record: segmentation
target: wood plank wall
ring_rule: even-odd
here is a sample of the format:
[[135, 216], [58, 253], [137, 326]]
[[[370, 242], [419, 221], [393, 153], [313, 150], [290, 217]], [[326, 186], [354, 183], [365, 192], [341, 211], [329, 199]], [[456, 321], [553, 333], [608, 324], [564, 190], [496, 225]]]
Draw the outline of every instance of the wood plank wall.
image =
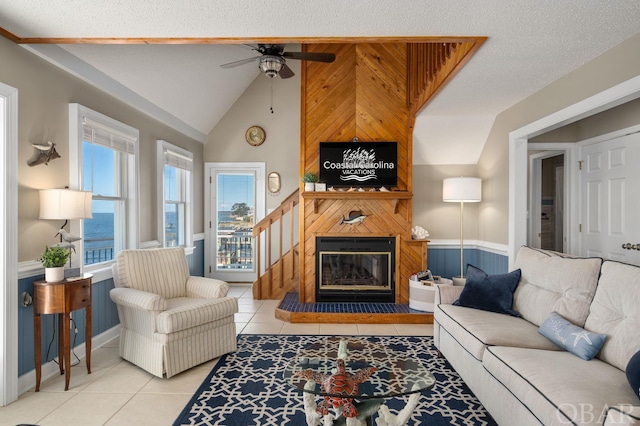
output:
[[[474, 52], [485, 39], [481, 38], [465, 49], [460, 49], [458, 44], [425, 49], [412, 43], [400, 42], [378, 43], [332, 43], [303, 45], [303, 49], [312, 52], [334, 52], [337, 60], [330, 64], [311, 62], [302, 62], [301, 137], [301, 175], [306, 171], [319, 172], [319, 142], [348, 142], [356, 138], [363, 142], [394, 141], [398, 143], [398, 185], [393, 189], [403, 195], [395, 199], [364, 192], [359, 196], [320, 198], [315, 194], [301, 192], [300, 215], [300, 284], [299, 293], [301, 302], [315, 302], [315, 239], [319, 236], [359, 235], [364, 236], [391, 236], [396, 238], [396, 303], [408, 303], [409, 275], [426, 268], [426, 244], [411, 241], [412, 213], [412, 137], [415, 114], [442, 85], [468, 58], [468, 53]], [[368, 217], [359, 225], [340, 224], [341, 219], [353, 210], [360, 210]], [[432, 73], [432, 78], [415, 77], [416, 73]]]
[[[308, 51], [336, 53], [336, 61], [331, 64], [303, 62], [302, 130], [301, 143], [302, 170], [318, 172], [319, 142], [347, 142], [356, 137], [361, 141], [398, 141], [398, 190], [410, 190], [411, 162], [410, 132], [408, 132], [407, 85], [406, 73], [407, 53], [406, 43], [363, 43], [359, 44], [319, 44], [306, 46]], [[400, 282], [406, 273], [399, 273], [403, 248], [401, 241], [410, 237], [411, 221], [411, 199], [404, 199], [396, 203], [394, 200], [370, 198], [364, 192], [362, 198], [338, 199], [325, 199], [318, 202], [313, 198], [304, 196], [301, 205], [301, 237], [300, 300], [306, 302], [315, 302], [315, 240], [317, 236], [361, 235], [366, 236], [389, 236], [397, 238], [397, 259], [396, 276]], [[341, 224], [340, 220], [352, 210], [361, 210], [367, 217], [360, 225]], [[409, 297], [401, 290], [396, 299], [401, 302]], [[315, 213], [313, 203], [318, 203]]]

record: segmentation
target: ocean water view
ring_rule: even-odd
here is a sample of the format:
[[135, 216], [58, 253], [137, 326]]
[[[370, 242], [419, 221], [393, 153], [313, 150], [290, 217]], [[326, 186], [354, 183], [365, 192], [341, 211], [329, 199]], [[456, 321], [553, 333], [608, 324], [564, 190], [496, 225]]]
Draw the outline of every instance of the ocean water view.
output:
[[[216, 268], [220, 270], [241, 269], [254, 269], [253, 254], [255, 241], [252, 235], [252, 220], [248, 223], [234, 221], [231, 212], [223, 212], [222, 216], [227, 219], [219, 225], [217, 245], [218, 247]], [[84, 225], [84, 264], [89, 265], [113, 260], [117, 254], [114, 247], [114, 213], [94, 212], [91, 219], [86, 219]], [[167, 211], [166, 216], [165, 239], [167, 246], [177, 246], [180, 239], [178, 232], [178, 213]]]
[[[91, 219], [86, 219], [84, 223], [84, 264], [87, 265], [112, 260], [114, 256], [114, 213], [100, 213], [94, 212]], [[171, 246], [171, 241], [175, 241], [177, 237], [176, 231], [177, 227], [177, 215], [173, 212], [167, 212], [166, 219], [165, 239]]]

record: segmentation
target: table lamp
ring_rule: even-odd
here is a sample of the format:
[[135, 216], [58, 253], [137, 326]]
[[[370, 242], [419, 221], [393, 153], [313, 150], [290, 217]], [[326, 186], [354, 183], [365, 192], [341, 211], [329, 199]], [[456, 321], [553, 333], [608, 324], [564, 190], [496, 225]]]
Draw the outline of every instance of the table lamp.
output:
[[59, 246], [67, 247], [74, 250], [73, 242], [82, 239], [80, 236], [75, 236], [66, 232], [65, 227], [69, 220], [84, 219], [88, 219], [92, 218], [92, 210], [91, 206], [92, 196], [92, 192], [88, 191], [82, 191], [66, 189], [44, 189], [39, 191], [40, 199], [40, 211], [39, 218], [50, 220], [66, 220], [56, 235], [60, 235], [60, 241]]
[[481, 179], [470, 177], [455, 177], [451, 178], [447, 178], [443, 180], [443, 202], [460, 202], [460, 278], [464, 278], [464, 259], [463, 215], [465, 202], [481, 202]]

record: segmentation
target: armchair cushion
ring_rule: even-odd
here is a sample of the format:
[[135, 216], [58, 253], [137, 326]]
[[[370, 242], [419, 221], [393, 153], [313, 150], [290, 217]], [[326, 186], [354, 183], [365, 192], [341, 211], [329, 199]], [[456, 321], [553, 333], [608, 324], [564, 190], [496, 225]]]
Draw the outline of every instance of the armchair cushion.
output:
[[118, 285], [157, 294], [167, 299], [186, 296], [186, 282], [189, 275], [189, 270], [184, 248], [180, 247], [170, 248], [139, 250], [123, 250], [117, 255]]
[[212, 322], [226, 317], [233, 316], [237, 310], [237, 299], [233, 298], [204, 299], [180, 298], [168, 299], [168, 309], [157, 316], [156, 323], [157, 332], [167, 334], [189, 329], [203, 324]]

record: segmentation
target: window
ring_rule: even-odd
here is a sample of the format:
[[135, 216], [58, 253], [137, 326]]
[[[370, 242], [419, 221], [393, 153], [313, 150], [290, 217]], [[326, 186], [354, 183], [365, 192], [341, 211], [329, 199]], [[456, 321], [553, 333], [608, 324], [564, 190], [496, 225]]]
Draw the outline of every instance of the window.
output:
[[180, 246], [192, 247], [192, 215], [191, 211], [193, 155], [192, 153], [162, 140], [157, 140], [159, 189], [158, 194], [159, 206], [158, 210], [162, 215], [159, 219], [159, 230], [158, 234], [164, 247]]
[[83, 190], [92, 192], [92, 219], [87, 219], [79, 225], [78, 231], [83, 237], [81, 242], [84, 266], [98, 264], [113, 260], [118, 252], [126, 248], [136, 248], [138, 244], [137, 166], [138, 130], [77, 104], [70, 104], [70, 144], [71, 184]]

